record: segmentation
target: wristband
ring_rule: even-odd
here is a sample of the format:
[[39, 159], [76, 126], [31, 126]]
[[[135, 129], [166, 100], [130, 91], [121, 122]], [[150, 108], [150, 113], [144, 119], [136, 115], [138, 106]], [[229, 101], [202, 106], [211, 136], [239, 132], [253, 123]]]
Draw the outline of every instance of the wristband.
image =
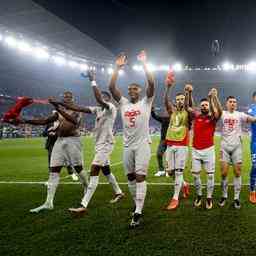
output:
[[92, 87], [97, 86], [97, 85], [96, 81], [91, 81], [91, 85]]

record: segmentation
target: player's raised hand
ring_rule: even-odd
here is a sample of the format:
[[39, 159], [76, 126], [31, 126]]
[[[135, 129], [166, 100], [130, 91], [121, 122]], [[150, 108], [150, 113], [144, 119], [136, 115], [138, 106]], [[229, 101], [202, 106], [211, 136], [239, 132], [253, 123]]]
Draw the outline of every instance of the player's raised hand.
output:
[[95, 71], [91, 70], [88, 70], [87, 72], [87, 76], [88, 76], [90, 82], [97, 80], [96, 79], [96, 75]]
[[146, 63], [147, 59], [147, 55], [145, 50], [142, 50], [138, 55], [137, 57], [138, 61], [143, 62], [141, 63]]
[[218, 92], [216, 88], [212, 88], [209, 92], [209, 94], [207, 95], [212, 96], [218, 96]]
[[186, 84], [184, 88], [184, 91], [187, 92], [192, 92], [193, 90], [193, 86], [190, 84]]
[[123, 53], [121, 53], [117, 58], [116, 60], [116, 64], [117, 68], [121, 68], [127, 64], [127, 56]]
[[174, 86], [175, 80], [175, 78], [173, 70], [171, 70], [173, 69], [169, 70], [166, 76], [165, 83], [165, 84], [167, 87], [171, 87]]

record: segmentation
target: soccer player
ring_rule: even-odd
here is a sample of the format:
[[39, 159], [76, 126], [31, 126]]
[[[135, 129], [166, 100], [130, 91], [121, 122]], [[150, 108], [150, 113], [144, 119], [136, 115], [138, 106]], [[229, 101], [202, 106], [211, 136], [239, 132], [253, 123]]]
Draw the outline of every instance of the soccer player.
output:
[[[45, 148], [47, 150], [48, 154], [48, 166], [49, 172], [51, 168], [50, 167], [51, 154], [52, 154], [53, 147], [57, 139], [57, 137], [56, 130], [60, 122], [56, 121], [55, 122], [48, 124], [43, 132], [43, 136], [46, 137]], [[79, 179], [73, 170], [73, 167], [68, 165], [66, 166], [69, 176], [70, 174], [72, 178], [75, 182], [76, 181]]]
[[[256, 204], [256, 124], [252, 122], [251, 127], [251, 158], [252, 164], [250, 176], [250, 190], [249, 201], [254, 204]], [[248, 111], [248, 114], [254, 117], [256, 117], [256, 92], [254, 92], [252, 96], [253, 103], [250, 107]]]
[[157, 154], [158, 170], [155, 174], [156, 177], [165, 176], [165, 169], [163, 163], [163, 156], [166, 151], [167, 148], [165, 140], [166, 135], [169, 124], [170, 118], [168, 115], [159, 115], [155, 113], [155, 109], [156, 108], [152, 107], [151, 114], [152, 118], [161, 123], [161, 137], [157, 150]]
[[[166, 136], [167, 152], [167, 159], [168, 165], [173, 173], [175, 173], [175, 179], [174, 194], [166, 208], [168, 210], [173, 210], [177, 208], [179, 204], [179, 194], [182, 187], [183, 187], [183, 197], [187, 198], [189, 194], [189, 184], [183, 180], [183, 172], [185, 168], [188, 153], [189, 137], [189, 130], [190, 124], [189, 115], [185, 101], [185, 93], [177, 93], [175, 99], [176, 105], [173, 105], [168, 96], [171, 90], [174, 85], [174, 80], [169, 80], [167, 77], [166, 82], [165, 99], [165, 105], [168, 112], [170, 116], [170, 121]], [[188, 84], [185, 87], [185, 91], [192, 90], [192, 86]]]
[[119, 104], [120, 107], [123, 125], [124, 153], [123, 152], [124, 165], [128, 181], [129, 190], [133, 198], [135, 205], [135, 210], [130, 225], [131, 228], [139, 226], [147, 190], [146, 178], [148, 169], [149, 162], [151, 157], [151, 151], [150, 146], [151, 140], [149, 132], [149, 122], [153, 99], [154, 99], [155, 87], [154, 79], [147, 67], [147, 57], [145, 51], [142, 51], [138, 57], [138, 60], [141, 61], [147, 78], [146, 97], [141, 98], [142, 87], [134, 82], [128, 86], [128, 91], [129, 99], [123, 97], [116, 84], [119, 72], [127, 62], [126, 56], [122, 54], [116, 59], [116, 67], [114, 71], [110, 82], [109, 89], [114, 98]]
[[81, 202], [81, 207], [77, 208], [69, 208], [69, 211], [75, 214], [82, 214], [86, 212], [89, 203], [98, 185], [99, 181], [99, 174], [101, 169], [109, 183], [112, 185], [115, 194], [114, 198], [109, 203], [115, 203], [121, 200], [124, 196], [124, 194], [120, 188], [115, 177], [111, 171], [110, 166], [110, 156], [113, 150], [114, 143], [113, 126], [116, 118], [117, 112], [116, 108], [112, 102], [111, 104], [111, 96], [108, 92], [104, 91], [101, 92], [97, 85], [95, 75], [91, 70], [88, 75], [96, 100], [100, 106], [94, 107], [87, 107], [69, 106], [65, 105], [65, 107], [70, 108], [73, 110], [81, 112], [88, 113], [96, 114], [95, 129], [94, 128], [95, 144], [95, 156], [92, 163], [91, 168], [90, 179], [87, 191], [84, 196]]
[[240, 198], [239, 200], [242, 182], [241, 177], [242, 155], [242, 122], [256, 122], [256, 118], [248, 115], [242, 112], [236, 111], [237, 107], [237, 99], [233, 96], [229, 96], [226, 100], [226, 106], [227, 110], [223, 112], [221, 119], [222, 125], [221, 150], [221, 158], [222, 192], [222, 196], [219, 202], [219, 206], [222, 207], [225, 205], [228, 195], [228, 178], [229, 164], [233, 165], [234, 169], [234, 199], [233, 206], [237, 209], [241, 209]]
[[[60, 173], [62, 167], [69, 163], [69, 165], [73, 166], [81, 181], [86, 191], [87, 183], [87, 173], [83, 169], [82, 145], [80, 139], [80, 133], [79, 129], [81, 118], [80, 114], [76, 112], [70, 110], [66, 110], [61, 107], [57, 104], [56, 105], [52, 99], [48, 101], [55, 106], [56, 112], [50, 116], [46, 118], [35, 119], [29, 120], [21, 119], [20, 123], [30, 124], [35, 125], [45, 125], [59, 120], [59, 124], [56, 130], [57, 137], [58, 137], [53, 147], [50, 164], [51, 169], [49, 175], [48, 185], [47, 196], [46, 200], [44, 204], [34, 209], [29, 210], [32, 213], [37, 213], [43, 210], [50, 210], [54, 208], [53, 203], [57, 187], [59, 183]], [[73, 104], [73, 96], [71, 92], [67, 91], [63, 93], [63, 102], [69, 104]]]
[[[214, 87], [209, 93], [209, 99], [205, 98], [201, 99], [200, 104], [200, 112], [192, 108], [188, 108], [188, 110], [191, 114], [193, 121], [193, 136], [192, 159], [192, 174], [194, 178], [194, 183], [196, 191], [197, 196], [193, 203], [194, 207], [200, 207], [202, 203], [202, 185], [201, 183], [200, 172], [203, 165], [206, 171], [207, 175], [207, 190], [206, 209], [212, 209], [213, 205], [212, 195], [214, 188], [215, 159], [214, 136], [215, 128], [217, 122], [221, 116], [222, 112], [222, 108], [217, 95], [217, 91]], [[189, 92], [191, 97], [191, 92]]]

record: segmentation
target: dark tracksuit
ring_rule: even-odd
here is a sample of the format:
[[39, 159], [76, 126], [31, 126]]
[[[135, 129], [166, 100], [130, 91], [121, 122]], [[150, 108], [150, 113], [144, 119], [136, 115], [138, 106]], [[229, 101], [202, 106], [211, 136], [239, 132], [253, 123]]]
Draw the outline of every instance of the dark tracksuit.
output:
[[165, 152], [167, 148], [165, 141], [167, 131], [169, 124], [170, 118], [166, 116], [167, 117], [157, 115], [154, 111], [153, 109], [151, 112], [151, 114], [152, 118], [161, 123], [161, 138], [158, 146], [157, 153], [157, 158], [159, 169], [159, 171], [164, 171], [163, 160], [163, 155]]

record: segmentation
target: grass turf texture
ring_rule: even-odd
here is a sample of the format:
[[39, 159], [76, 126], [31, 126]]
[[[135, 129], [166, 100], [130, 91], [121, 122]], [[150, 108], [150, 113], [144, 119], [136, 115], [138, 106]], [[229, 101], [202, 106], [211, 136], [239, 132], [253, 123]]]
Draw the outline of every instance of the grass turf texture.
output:
[[[79, 205], [82, 194], [82, 188], [78, 185], [60, 185], [57, 191], [54, 210], [33, 215], [28, 212], [28, 210], [41, 204], [45, 200], [46, 190], [45, 185], [31, 184], [0, 184], [0, 220], [1, 224], [0, 241], [0, 255], [157, 255], [255, 255], [256, 219], [256, 208], [248, 203], [248, 187], [244, 186], [241, 194], [242, 206], [241, 211], [235, 210], [231, 207], [232, 199], [225, 208], [221, 209], [215, 204], [211, 212], [204, 209], [195, 209], [191, 207], [194, 195], [194, 189], [188, 200], [182, 200], [180, 208], [173, 212], [168, 212], [161, 210], [167, 202], [173, 190], [173, 187], [159, 185], [149, 186], [146, 201], [142, 227], [137, 230], [128, 230], [128, 226], [132, 204], [126, 185], [121, 186], [127, 196], [123, 201], [116, 205], [112, 205], [108, 203], [112, 196], [111, 186], [100, 184], [89, 206], [89, 214], [79, 219], [72, 218], [67, 211], [67, 207]], [[0, 140], [0, 181], [46, 181], [48, 176], [46, 152], [43, 148], [44, 139]], [[122, 159], [122, 138], [117, 138], [116, 146], [111, 158], [114, 165], [113, 170], [119, 182], [126, 182], [122, 164], [118, 164]], [[244, 147], [243, 184], [249, 183], [250, 156], [249, 140], [244, 138]], [[153, 176], [157, 166], [155, 156], [153, 156], [150, 165], [148, 182], [161, 183], [174, 182], [171, 178], [164, 177], [158, 178]], [[87, 170], [94, 154], [92, 138], [84, 138], [84, 154]], [[153, 137], [152, 152], [156, 152], [159, 137]], [[215, 201], [220, 197], [220, 187], [216, 186], [214, 195]], [[185, 172], [185, 176], [188, 181], [193, 182], [188, 168]], [[67, 172], [63, 169], [62, 174], [63, 181], [72, 181], [67, 177]], [[216, 182], [220, 182], [219, 173], [219, 163], [217, 163]], [[218, 160], [219, 139], [216, 140]], [[230, 198], [234, 197], [231, 189], [230, 189]], [[106, 181], [103, 176], [100, 181]]]

